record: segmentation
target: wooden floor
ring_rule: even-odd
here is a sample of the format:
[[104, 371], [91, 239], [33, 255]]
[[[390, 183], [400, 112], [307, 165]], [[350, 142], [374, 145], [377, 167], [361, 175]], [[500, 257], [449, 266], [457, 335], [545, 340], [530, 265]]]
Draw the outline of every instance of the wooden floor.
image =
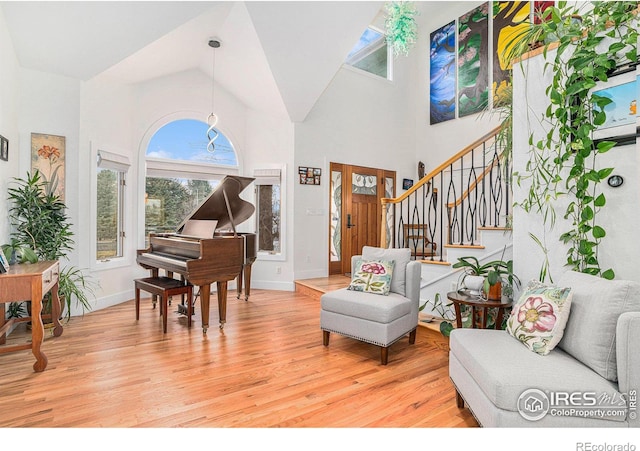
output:
[[[47, 369], [41, 373], [32, 372], [34, 359], [29, 350], [0, 355], [0, 413], [0, 427], [276, 427], [297, 428], [320, 427], [477, 427], [469, 410], [456, 408], [454, 390], [448, 376], [448, 343], [441, 335], [419, 327], [415, 345], [409, 345], [406, 338], [391, 346], [388, 366], [379, 365], [379, 347], [332, 334], [329, 347], [323, 347], [319, 321], [319, 301], [313, 296], [292, 292], [254, 290], [248, 303], [229, 295], [227, 323], [223, 331], [217, 329], [217, 309], [212, 309], [209, 332], [203, 336], [198, 306], [192, 329], [186, 329], [186, 318], [175, 313], [175, 303], [171, 308], [167, 334], [162, 334], [162, 321], [148, 299], [142, 302], [140, 320], [136, 322], [133, 301], [72, 318], [59, 338], [47, 337], [42, 348], [49, 360]], [[10, 335], [9, 342], [25, 338], [27, 332], [19, 329]]]

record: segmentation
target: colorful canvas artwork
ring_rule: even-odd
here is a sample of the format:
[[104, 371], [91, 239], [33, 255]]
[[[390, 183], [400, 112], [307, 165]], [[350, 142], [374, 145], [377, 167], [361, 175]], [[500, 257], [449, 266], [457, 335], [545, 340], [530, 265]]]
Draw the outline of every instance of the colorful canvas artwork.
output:
[[508, 105], [511, 101], [510, 76], [511, 62], [505, 58], [510, 49], [509, 42], [529, 27], [530, 6], [530, 2], [526, 1], [497, 1], [493, 3], [493, 46], [494, 50], [492, 91], [493, 93], [493, 106], [498, 107]]
[[488, 15], [489, 3], [487, 2], [472, 10], [458, 19], [458, 102], [459, 118], [482, 111], [487, 106], [489, 69], [488, 58]]
[[455, 27], [455, 21], [453, 21], [431, 33], [430, 38], [430, 123], [435, 124], [455, 118], [456, 98]]

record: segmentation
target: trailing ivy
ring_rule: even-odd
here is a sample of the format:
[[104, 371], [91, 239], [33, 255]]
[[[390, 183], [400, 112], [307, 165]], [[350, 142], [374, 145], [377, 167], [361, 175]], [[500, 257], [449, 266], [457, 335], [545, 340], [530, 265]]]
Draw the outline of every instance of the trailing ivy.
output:
[[526, 179], [531, 184], [527, 196], [519, 205], [527, 211], [541, 213], [546, 224], [554, 227], [556, 216], [552, 201], [562, 196], [570, 199], [563, 215], [571, 227], [562, 233], [560, 239], [568, 247], [566, 265], [573, 270], [612, 279], [616, 276], [612, 268], [603, 270], [598, 259], [598, 247], [607, 234], [597, 220], [598, 214], [607, 204], [607, 199], [598, 185], [612, 173], [613, 168], [600, 169], [596, 163], [599, 156], [611, 150], [617, 143], [609, 141], [594, 141], [593, 132], [606, 121], [605, 107], [611, 100], [593, 93], [598, 82], [606, 82], [615, 68], [630, 62], [636, 62], [638, 2], [610, 2], [590, 2], [587, 6], [592, 9], [582, 16], [582, 23], [570, 20], [581, 12], [561, 2], [545, 11], [545, 21], [539, 24], [538, 36], [556, 36], [557, 51], [552, 57], [549, 51], [551, 44], [546, 44], [543, 53], [545, 60], [544, 70], [553, 72], [552, 82], [545, 90], [550, 102], [544, 114], [549, 126], [546, 136], [537, 141], [530, 135], [530, 157], [524, 173], [515, 174], [519, 183]]

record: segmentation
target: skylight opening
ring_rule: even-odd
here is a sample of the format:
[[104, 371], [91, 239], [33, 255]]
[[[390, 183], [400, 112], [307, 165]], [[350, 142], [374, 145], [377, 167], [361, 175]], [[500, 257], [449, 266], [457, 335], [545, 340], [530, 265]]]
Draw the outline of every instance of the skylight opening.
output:
[[387, 79], [391, 78], [389, 51], [385, 36], [383, 32], [371, 26], [369, 26], [363, 33], [358, 42], [347, 56], [345, 63], [350, 66]]

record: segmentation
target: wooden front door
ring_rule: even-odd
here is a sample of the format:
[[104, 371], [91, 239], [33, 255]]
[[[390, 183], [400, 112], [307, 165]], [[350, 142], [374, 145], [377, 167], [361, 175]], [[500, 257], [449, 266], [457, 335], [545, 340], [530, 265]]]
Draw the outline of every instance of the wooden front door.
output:
[[395, 171], [335, 163], [331, 163], [331, 181], [330, 185], [331, 193], [329, 270], [329, 274], [349, 274], [351, 270], [351, 256], [361, 254], [363, 246], [380, 246], [382, 208], [381, 201], [382, 197], [395, 197]]

